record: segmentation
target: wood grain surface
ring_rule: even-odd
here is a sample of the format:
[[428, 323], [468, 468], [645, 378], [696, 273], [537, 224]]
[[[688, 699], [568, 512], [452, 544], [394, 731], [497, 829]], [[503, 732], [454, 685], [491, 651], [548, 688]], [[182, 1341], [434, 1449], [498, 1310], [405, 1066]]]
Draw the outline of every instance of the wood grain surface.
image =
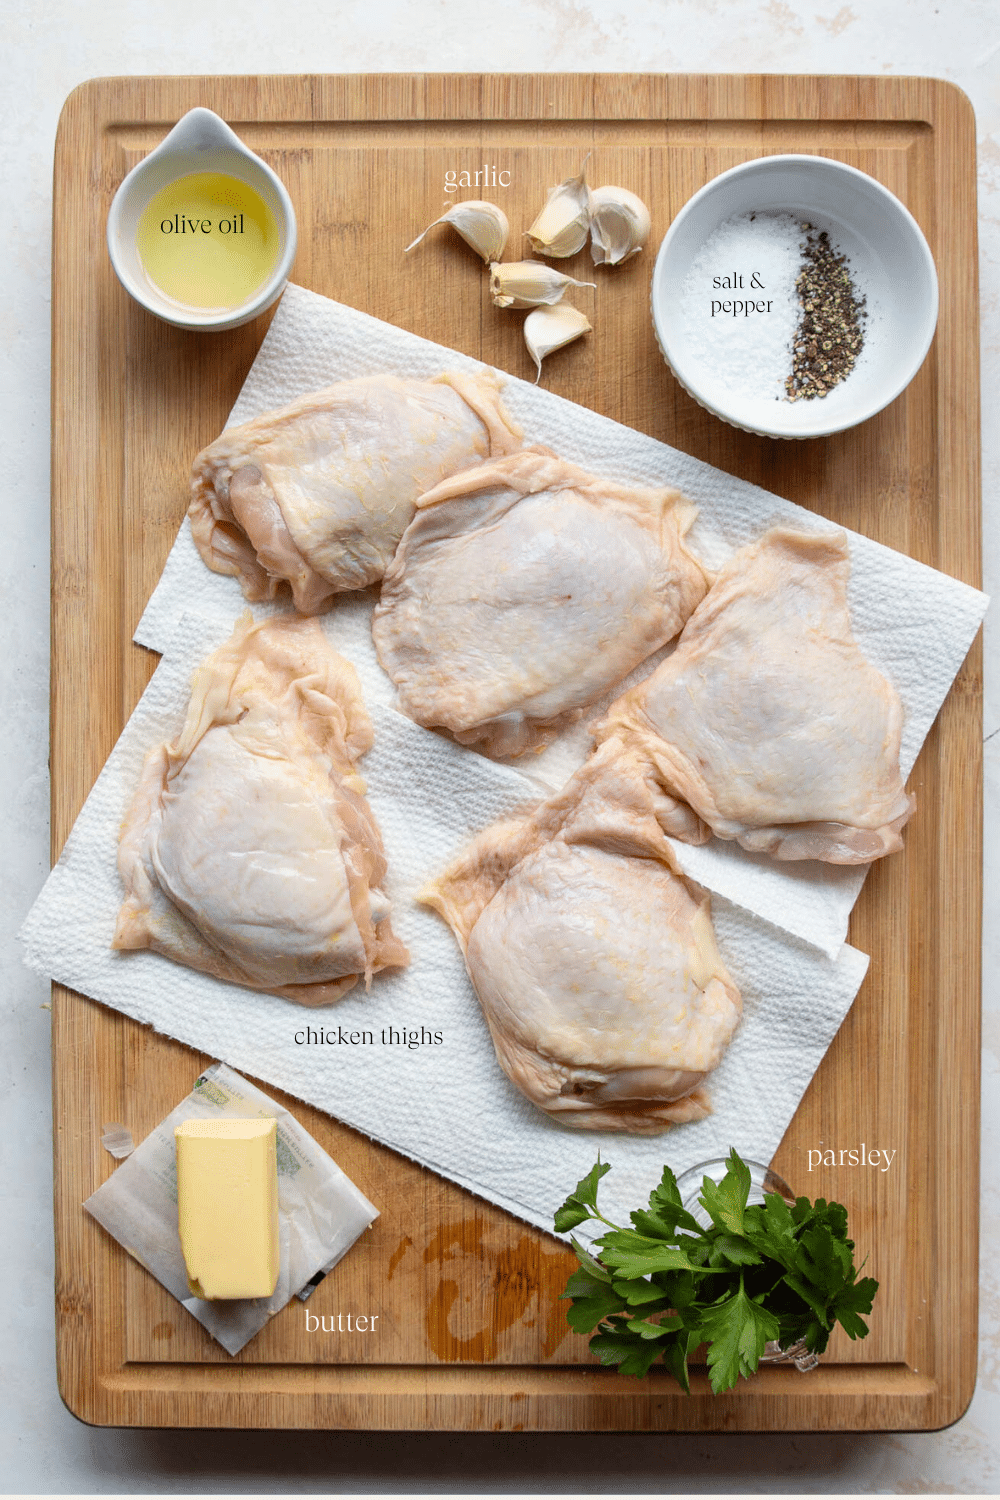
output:
[[[53, 276], [52, 795], [54, 857], [157, 661], [130, 639], [184, 514], [191, 457], [220, 431], [266, 330], [267, 317], [232, 333], [195, 334], [168, 327], [134, 305], [113, 276], [103, 240], [107, 209], [120, 180], [186, 110], [200, 103], [218, 111], [285, 180], [300, 221], [294, 281], [521, 376], [532, 374], [517, 317], [493, 310], [481, 261], [444, 230], [404, 259], [401, 249], [445, 207], [444, 173], [492, 165], [511, 174], [511, 187], [488, 192], [512, 220], [511, 254], [548, 190], [591, 153], [590, 179], [628, 185], [650, 204], [654, 224], [647, 251], [602, 279], [594, 333], [546, 363], [549, 388], [973, 584], [980, 582], [974, 119], [965, 96], [940, 80], [769, 76], [390, 76], [104, 79], [81, 86], [66, 103], [56, 143]], [[104, 1121], [125, 1120], [138, 1140], [188, 1092], [207, 1059], [92, 1001], [55, 987], [53, 1037], [59, 1382], [69, 1409], [92, 1424], [165, 1426], [621, 1430], [928, 1429], [954, 1421], [971, 1399], [976, 1365], [981, 814], [981, 670], [978, 644], [963, 668], [909, 780], [919, 802], [902, 853], [874, 867], [851, 921], [850, 942], [872, 956], [870, 974], [790, 1127], [774, 1164], [798, 1191], [847, 1203], [860, 1257], [881, 1284], [868, 1340], [854, 1345], [838, 1333], [816, 1373], [773, 1367], [719, 1399], [698, 1372], [688, 1399], [661, 1370], [640, 1384], [597, 1368], [556, 1300], [574, 1261], [563, 1246], [313, 1109], [278, 1095], [382, 1211], [373, 1229], [312, 1295], [311, 1314], [380, 1313], [378, 1336], [306, 1333], [304, 1306], [294, 1301], [234, 1360], [80, 1209], [114, 1165], [99, 1143]], [[909, 206], [929, 239], [941, 281], [940, 329], [926, 363], [904, 395], [862, 427], [824, 440], [784, 443], [741, 433], [706, 414], [666, 372], [649, 323], [648, 284], [655, 248], [681, 204], [712, 176], [748, 158], [790, 150], [832, 155], [877, 177]], [[806, 1170], [807, 1150], [860, 1146], [897, 1151], [893, 1170]], [[587, 253], [562, 268], [590, 280]]]

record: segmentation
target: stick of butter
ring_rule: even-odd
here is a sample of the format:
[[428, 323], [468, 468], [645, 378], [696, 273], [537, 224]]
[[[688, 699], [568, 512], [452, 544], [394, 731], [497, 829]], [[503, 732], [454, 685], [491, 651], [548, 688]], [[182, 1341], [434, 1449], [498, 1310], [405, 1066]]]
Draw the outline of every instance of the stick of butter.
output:
[[204, 1300], [271, 1297], [279, 1275], [278, 1206], [275, 1119], [191, 1119], [175, 1127], [179, 1233], [192, 1294]]

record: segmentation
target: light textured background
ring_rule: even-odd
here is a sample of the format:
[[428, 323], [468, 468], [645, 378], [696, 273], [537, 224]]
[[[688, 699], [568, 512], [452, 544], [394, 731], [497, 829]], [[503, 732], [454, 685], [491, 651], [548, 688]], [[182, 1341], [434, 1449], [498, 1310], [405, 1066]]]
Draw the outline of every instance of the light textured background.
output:
[[930, 74], [950, 79], [969, 94], [978, 118], [984, 416], [985, 588], [997, 592], [1000, 446], [995, 397], [1000, 377], [1000, 5], [991, 0], [646, 0], [509, 0], [475, 12], [467, 0], [173, 0], [169, 5], [114, 0], [0, 0], [4, 61], [0, 90], [3, 274], [0, 278], [0, 425], [4, 469], [0, 577], [5, 636], [0, 667], [0, 795], [0, 972], [5, 1006], [0, 1037], [4, 1083], [0, 1169], [5, 1297], [0, 1323], [0, 1485], [11, 1493], [219, 1493], [415, 1491], [806, 1493], [994, 1493], [1000, 1490], [1000, 1279], [990, 1247], [1000, 1238], [1000, 1018], [997, 839], [1000, 816], [1000, 697], [996, 671], [997, 629], [987, 624], [987, 776], [983, 1122], [983, 1273], [979, 1385], [968, 1414], [944, 1433], [912, 1436], [617, 1437], [170, 1433], [87, 1429], [61, 1407], [54, 1374], [47, 986], [23, 970], [14, 934], [47, 871], [48, 462], [50, 181], [56, 123], [66, 94], [88, 77], [112, 74], [247, 72], [622, 70]]

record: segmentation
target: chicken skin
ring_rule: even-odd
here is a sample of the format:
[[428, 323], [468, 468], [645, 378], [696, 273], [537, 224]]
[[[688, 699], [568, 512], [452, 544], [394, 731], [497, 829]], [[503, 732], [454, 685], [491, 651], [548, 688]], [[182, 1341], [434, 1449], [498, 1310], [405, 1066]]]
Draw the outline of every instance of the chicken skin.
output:
[[355, 763], [372, 745], [372, 732], [354, 669], [331, 649], [316, 622], [290, 618], [256, 626], [247, 614], [229, 639], [196, 672], [186, 720], [176, 741], [151, 750], [121, 833], [118, 867], [126, 890], [112, 945], [117, 949], [150, 949], [223, 980], [279, 995], [306, 1005], [325, 1005], [385, 967], [406, 965], [409, 954], [391, 931], [388, 901], [382, 889], [386, 866], [381, 840]]
[[380, 663], [396, 684], [401, 710], [424, 727], [445, 728], [459, 741], [493, 755], [517, 755], [541, 746], [678, 632], [707, 589], [706, 574], [683, 540], [697, 512], [677, 491], [643, 489], [597, 478], [537, 446], [448, 479], [423, 496], [385, 577], [371, 628]]
[[299, 612], [312, 615], [328, 607], [336, 592], [366, 587], [380, 579], [413, 512], [416, 498], [444, 478], [490, 457], [519, 449], [522, 436], [499, 402], [499, 382], [490, 372], [468, 373], [453, 371], [427, 381], [379, 375], [340, 382], [242, 425], [228, 429], [194, 460], [189, 515], [193, 538], [205, 563], [215, 572], [237, 576], [248, 601], [272, 600], [287, 587]]
[[913, 812], [914, 800], [904, 789], [899, 760], [903, 712], [897, 691], [862, 653], [852, 633], [847, 594], [850, 564], [844, 532], [802, 533], [776, 528], [732, 558], [687, 624], [674, 652], [645, 680], [614, 703], [594, 733], [599, 744], [620, 744], [641, 767], [647, 786], [656, 785], [660, 823], [666, 832], [689, 843], [703, 843], [711, 834], [782, 860], [815, 859], [837, 864], [861, 864], [902, 848], [900, 830]]
[[711, 1112], [704, 1078], [720, 1061], [741, 1016], [741, 996], [718, 954], [707, 895], [681, 876], [646, 795], [638, 795], [636, 774], [623, 772], [623, 753], [618, 746], [599, 752], [531, 816], [495, 825], [480, 836], [420, 897], [444, 914], [459, 941], [503, 1071], [530, 1101], [559, 1123], [579, 1128], [654, 1133]]

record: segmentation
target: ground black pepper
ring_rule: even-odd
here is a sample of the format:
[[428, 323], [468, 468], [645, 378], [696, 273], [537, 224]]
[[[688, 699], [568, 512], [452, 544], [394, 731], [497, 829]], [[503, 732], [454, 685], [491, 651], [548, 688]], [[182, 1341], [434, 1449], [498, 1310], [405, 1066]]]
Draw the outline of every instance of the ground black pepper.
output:
[[803, 265], [796, 282], [801, 315], [794, 339], [792, 371], [784, 383], [788, 400], [813, 399], [824, 396], [851, 373], [863, 346], [862, 320], [866, 317], [865, 298], [858, 295], [850, 276], [846, 255], [836, 253], [827, 231], [814, 232], [812, 224], [805, 223], [800, 226], [807, 237], [802, 249]]

